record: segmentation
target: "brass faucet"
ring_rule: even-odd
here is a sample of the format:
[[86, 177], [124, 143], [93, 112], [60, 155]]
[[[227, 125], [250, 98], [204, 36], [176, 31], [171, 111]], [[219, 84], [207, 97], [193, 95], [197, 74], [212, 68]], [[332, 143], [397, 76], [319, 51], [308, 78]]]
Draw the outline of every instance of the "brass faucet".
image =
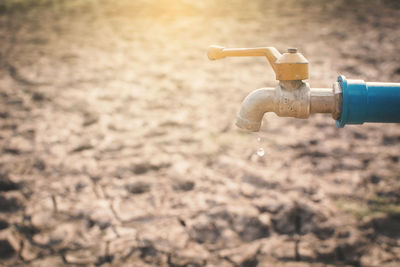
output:
[[334, 119], [340, 118], [342, 97], [340, 86], [335, 82], [333, 89], [327, 88], [310, 88], [309, 84], [302, 81], [308, 79], [308, 62], [306, 58], [294, 48], [289, 48], [286, 53], [280, 54], [278, 50], [273, 47], [245, 48], [233, 48], [228, 49], [223, 47], [213, 45], [208, 48], [208, 56], [210, 60], [222, 59], [226, 57], [245, 56], [265, 56], [276, 74], [276, 79], [280, 81], [276, 88], [261, 88], [250, 93], [244, 100], [238, 115], [236, 125], [240, 128], [255, 132], [259, 131], [263, 115], [267, 112], [274, 112], [279, 116], [283, 117], [308, 118], [311, 113], [330, 113]]

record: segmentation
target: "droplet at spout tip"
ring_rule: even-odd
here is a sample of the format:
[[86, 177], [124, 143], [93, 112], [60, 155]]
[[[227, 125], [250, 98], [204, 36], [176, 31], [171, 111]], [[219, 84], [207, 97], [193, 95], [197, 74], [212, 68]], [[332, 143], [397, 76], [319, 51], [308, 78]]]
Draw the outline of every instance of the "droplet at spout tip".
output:
[[261, 122], [253, 122], [246, 119], [242, 118], [239, 116], [238, 115], [236, 122], [236, 126], [244, 130], [251, 132], [257, 132], [260, 130]]

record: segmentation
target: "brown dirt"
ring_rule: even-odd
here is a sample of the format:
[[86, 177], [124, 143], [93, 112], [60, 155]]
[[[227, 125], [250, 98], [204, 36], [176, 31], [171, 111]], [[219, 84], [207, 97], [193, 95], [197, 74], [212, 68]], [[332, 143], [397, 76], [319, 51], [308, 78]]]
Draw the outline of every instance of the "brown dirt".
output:
[[[260, 144], [255, 136], [238, 131], [233, 123], [241, 101], [252, 89], [276, 84], [272, 71], [263, 58], [228, 59], [211, 63], [206, 57], [206, 49], [210, 43], [233, 47], [271, 45], [282, 51], [289, 47], [298, 47], [311, 63], [311, 87], [329, 87], [339, 74], [371, 81], [400, 81], [400, 28], [399, 4], [395, 1], [240, 1], [150, 1], [4, 0], [0, 8], [0, 262], [9, 266], [60, 266], [64, 265], [143, 266], [308, 266], [344, 265], [363, 266], [398, 266], [400, 262], [400, 125], [371, 124], [337, 129], [329, 116], [313, 116], [308, 120], [279, 118], [272, 114], [265, 115]], [[254, 153], [261, 145], [267, 154], [260, 158]]]

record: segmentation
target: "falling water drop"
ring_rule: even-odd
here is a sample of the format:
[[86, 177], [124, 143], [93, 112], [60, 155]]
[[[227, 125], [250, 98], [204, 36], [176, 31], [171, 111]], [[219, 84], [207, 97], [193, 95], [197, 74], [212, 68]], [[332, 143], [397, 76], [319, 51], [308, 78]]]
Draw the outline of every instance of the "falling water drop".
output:
[[262, 138], [258, 132], [256, 134], [258, 146], [259, 147], [256, 152], [256, 153], [259, 157], [263, 157], [265, 153], [264, 149], [261, 146]]
[[257, 155], [260, 157], [263, 157], [265, 153], [263, 148], [259, 148], [257, 151]]

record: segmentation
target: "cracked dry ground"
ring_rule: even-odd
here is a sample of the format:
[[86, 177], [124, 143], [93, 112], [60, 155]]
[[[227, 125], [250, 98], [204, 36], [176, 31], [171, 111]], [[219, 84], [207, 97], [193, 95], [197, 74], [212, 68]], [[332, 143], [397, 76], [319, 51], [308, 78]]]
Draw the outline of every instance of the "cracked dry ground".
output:
[[[371, 81], [400, 81], [400, 54], [399, 5], [394, 1], [347, 1], [127, 1], [15, 1], [6, 0], [0, 7], [0, 257], [1, 265], [24, 266], [102, 265], [107, 266], [303, 266], [349, 265], [358, 266], [398, 266], [400, 262], [400, 166], [400, 125], [374, 124], [337, 129], [329, 116], [313, 116], [308, 120], [281, 118], [267, 113], [263, 126], [260, 144], [255, 136], [238, 131], [233, 124], [241, 100], [253, 89], [275, 85], [273, 73], [263, 58], [246, 58], [209, 62], [204, 54], [208, 45], [245, 46], [271, 45], [281, 50], [296, 45], [311, 63], [311, 86], [328, 88], [339, 73]], [[260, 158], [254, 153], [261, 145], [267, 154]]]

